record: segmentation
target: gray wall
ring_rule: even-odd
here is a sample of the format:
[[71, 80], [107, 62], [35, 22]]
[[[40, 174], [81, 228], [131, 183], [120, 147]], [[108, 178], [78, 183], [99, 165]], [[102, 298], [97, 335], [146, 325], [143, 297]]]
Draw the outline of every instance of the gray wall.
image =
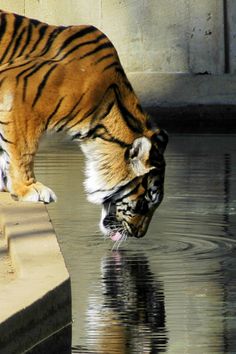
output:
[[150, 106], [161, 105], [212, 104], [235, 104], [236, 82], [234, 75], [236, 71], [236, 0], [90, 0], [0, 0], [0, 8], [16, 12], [31, 17], [37, 18], [52, 24], [80, 24], [89, 23], [99, 27], [108, 35], [118, 50], [122, 63], [143, 103]]

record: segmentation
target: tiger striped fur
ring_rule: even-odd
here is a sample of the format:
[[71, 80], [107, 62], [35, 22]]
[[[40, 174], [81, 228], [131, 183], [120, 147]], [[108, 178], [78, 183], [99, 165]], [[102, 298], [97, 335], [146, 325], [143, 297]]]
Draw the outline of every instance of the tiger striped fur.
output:
[[[33, 169], [35, 155], [37, 151], [39, 140], [45, 131], [67, 132], [72, 140], [79, 141], [86, 158], [86, 176], [85, 187], [90, 201], [103, 205], [101, 228], [105, 234], [112, 235], [114, 239], [121, 239], [121, 235], [143, 235], [148, 227], [139, 233], [143, 218], [147, 218], [146, 225], [150, 220], [149, 213], [159, 204], [155, 201], [141, 214], [137, 208], [131, 208], [128, 216], [129, 203], [145, 198], [148, 191], [148, 184], [142, 180], [150, 180], [153, 189], [153, 179], [158, 180], [159, 195], [163, 194], [164, 164], [163, 152], [167, 142], [166, 133], [158, 128], [153, 131], [127, 78], [119, 60], [116, 50], [106, 35], [93, 26], [55, 26], [0, 10], [0, 190], [7, 190], [19, 200], [36, 202], [41, 201], [46, 203], [57, 200], [54, 192], [36, 180]], [[142, 187], [140, 192], [138, 185]]]

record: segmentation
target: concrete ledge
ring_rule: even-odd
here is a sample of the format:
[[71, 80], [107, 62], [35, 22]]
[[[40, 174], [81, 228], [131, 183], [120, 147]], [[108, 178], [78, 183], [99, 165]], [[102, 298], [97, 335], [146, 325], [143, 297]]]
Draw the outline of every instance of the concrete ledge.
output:
[[54, 231], [44, 204], [14, 202], [8, 193], [0, 193], [0, 228], [7, 245], [6, 250], [10, 258], [15, 275], [9, 282], [5, 282], [1, 285], [0, 298], [0, 353], [19, 353], [29, 351], [33, 353], [46, 353], [40, 349], [44, 340], [54, 335], [57, 341], [50, 341], [50, 353], [70, 353], [71, 300], [70, 280]]
[[136, 93], [139, 97], [144, 108], [159, 124], [170, 132], [181, 133], [236, 133], [236, 75], [214, 75], [202, 74], [196, 75], [172, 73], [167, 74], [151, 73], [141, 73], [135, 72], [127, 74], [130, 80]]
[[143, 105], [149, 107], [163, 106], [166, 107], [176, 107], [194, 105], [236, 105], [236, 75], [227, 75], [229, 74], [216, 75], [202, 74], [194, 75], [182, 73], [174, 73], [162, 74], [154, 72], [146, 73], [140, 72], [133, 72], [127, 74], [137, 94], [140, 98]]

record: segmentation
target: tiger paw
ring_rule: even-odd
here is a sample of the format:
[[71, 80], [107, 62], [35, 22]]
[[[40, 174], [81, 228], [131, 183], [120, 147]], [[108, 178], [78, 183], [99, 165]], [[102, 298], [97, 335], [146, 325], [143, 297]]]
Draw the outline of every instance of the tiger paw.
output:
[[52, 190], [41, 183], [37, 182], [26, 188], [27, 189], [25, 194], [21, 196], [18, 194], [16, 198], [21, 201], [34, 202], [43, 202], [45, 203], [56, 202], [57, 198], [55, 194]]

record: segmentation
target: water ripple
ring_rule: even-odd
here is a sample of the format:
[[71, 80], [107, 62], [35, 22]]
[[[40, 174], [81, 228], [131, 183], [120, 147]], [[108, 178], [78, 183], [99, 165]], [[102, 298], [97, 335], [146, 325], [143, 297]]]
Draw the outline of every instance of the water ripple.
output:
[[108, 239], [104, 241], [98, 230], [100, 208], [87, 202], [83, 192], [84, 166], [82, 155], [78, 153], [77, 147], [50, 142], [50, 148], [44, 145], [36, 161], [36, 173], [40, 180], [54, 189], [58, 196], [58, 203], [49, 206], [49, 210], [71, 277], [73, 305], [73, 353], [90, 354], [145, 354], [156, 353], [179, 354], [236, 354], [235, 324], [236, 304], [236, 160], [236, 136], [187, 136], [182, 134], [171, 137], [166, 156], [167, 163], [164, 201], [155, 214], [146, 236], [141, 239], [131, 239], [122, 244], [120, 252], [111, 252], [112, 244]]

